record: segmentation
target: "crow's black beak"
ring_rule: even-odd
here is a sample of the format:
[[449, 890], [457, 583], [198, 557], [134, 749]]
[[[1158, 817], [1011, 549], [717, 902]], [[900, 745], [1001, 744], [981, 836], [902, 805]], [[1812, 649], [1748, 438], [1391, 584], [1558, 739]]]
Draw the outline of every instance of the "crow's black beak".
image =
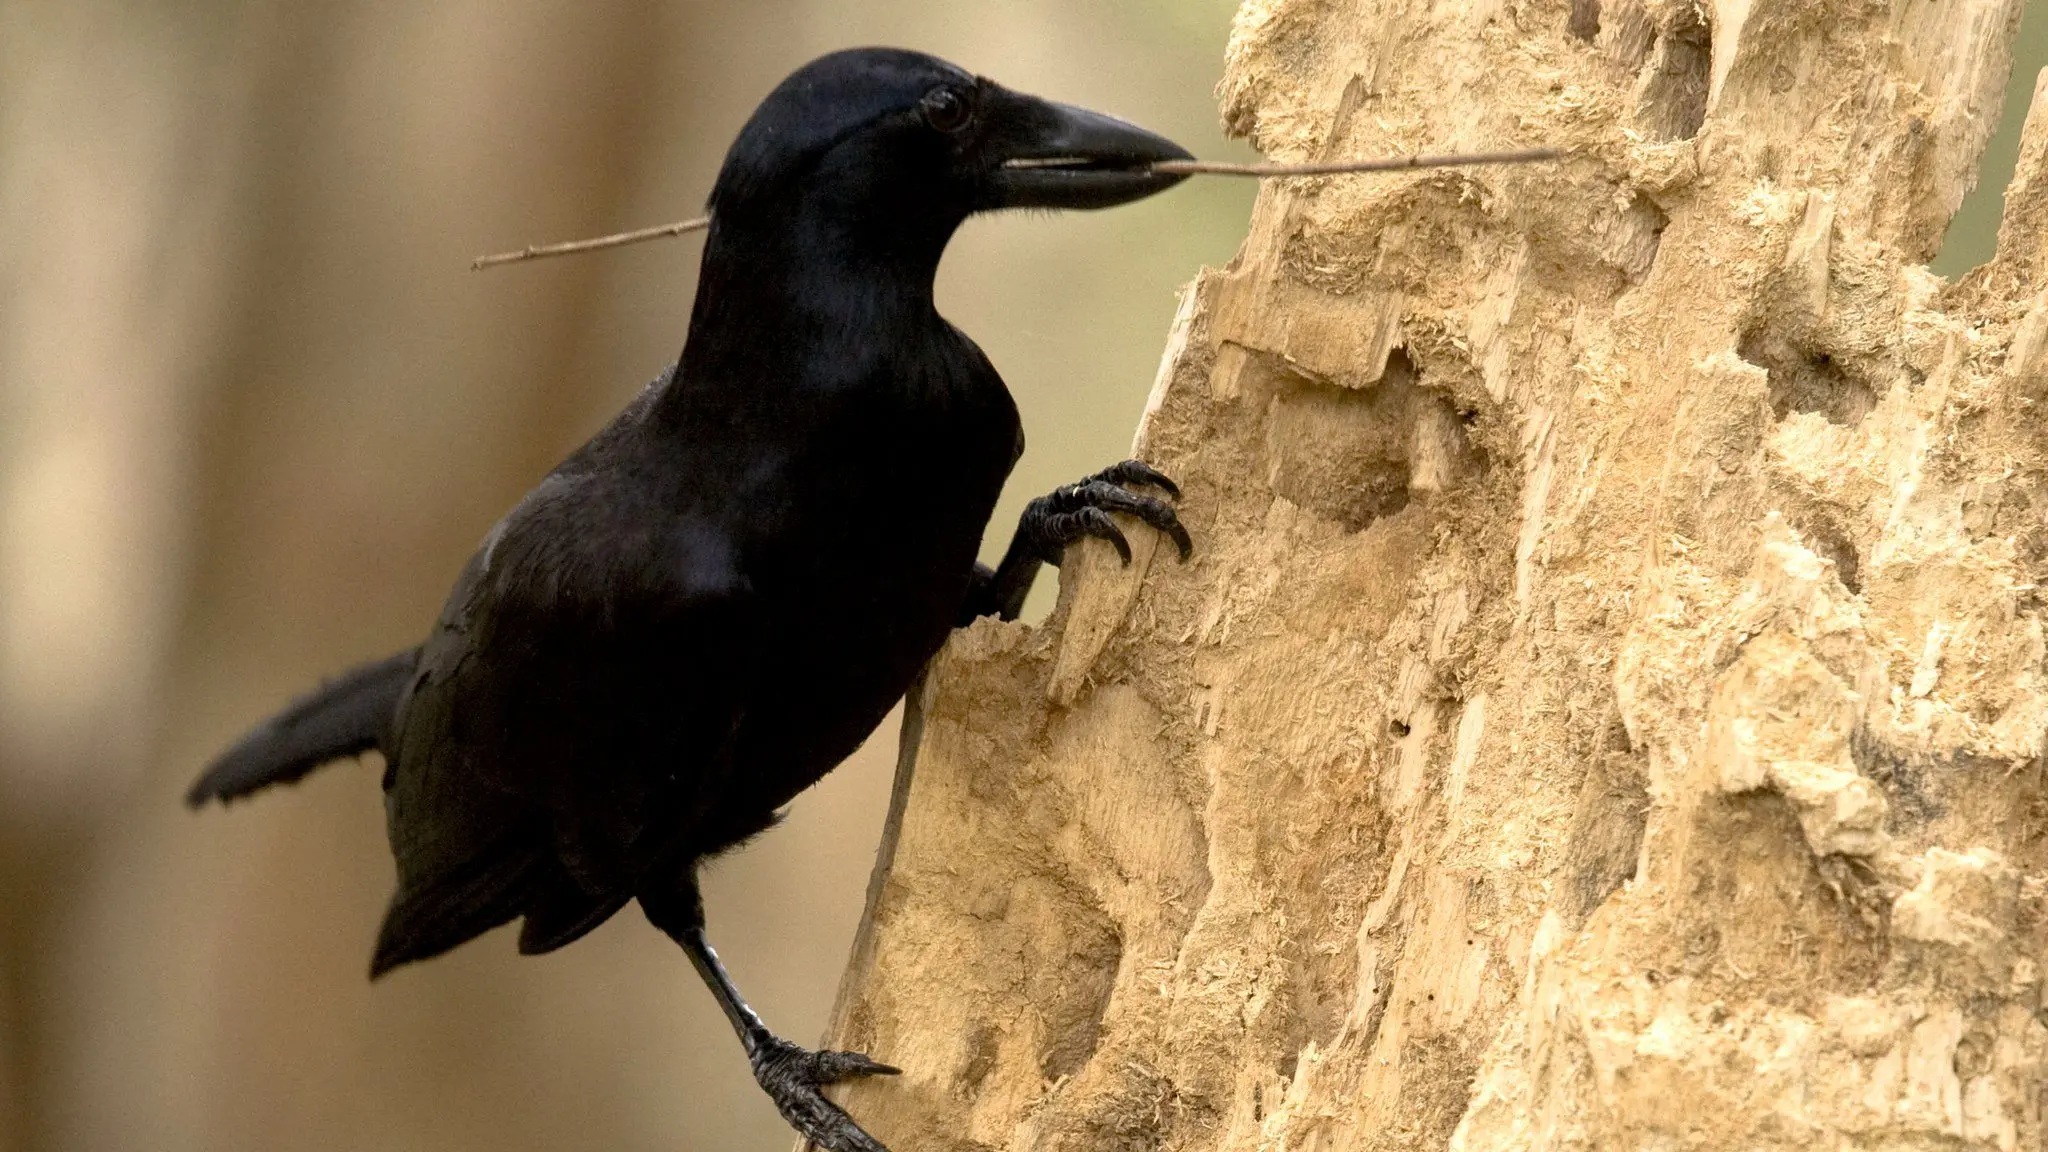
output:
[[1185, 176], [1151, 172], [1148, 166], [1159, 161], [1193, 159], [1191, 154], [1170, 140], [1119, 119], [1081, 108], [1040, 99], [989, 86], [982, 107], [987, 128], [983, 154], [989, 163], [985, 209], [1016, 208], [1094, 209], [1121, 204], [1160, 192], [1180, 182]]

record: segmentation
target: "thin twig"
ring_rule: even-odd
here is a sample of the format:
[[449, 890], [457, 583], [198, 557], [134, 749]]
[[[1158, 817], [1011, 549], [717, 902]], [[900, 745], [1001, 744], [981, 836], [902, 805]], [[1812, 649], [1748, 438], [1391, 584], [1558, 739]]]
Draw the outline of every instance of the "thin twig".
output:
[[670, 237], [709, 228], [711, 218], [707, 215], [668, 224], [619, 233], [593, 239], [529, 246], [520, 250], [481, 256], [472, 261], [472, 270], [479, 270], [504, 264], [628, 245], [647, 240]]
[[1319, 162], [1299, 164], [1235, 163], [1193, 160], [1156, 162], [1150, 166], [1152, 171], [1170, 174], [1232, 175], [1268, 178], [1380, 172], [1496, 164], [1517, 164], [1557, 159], [1564, 154], [1559, 149], [1543, 148], [1485, 153], [1423, 155], [1386, 159]]
[[[1548, 148], [1484, 153], [1421, 155], [1390, 159], [1321, 162], [1301, 164], [1250, 164], [1193, 160], [1156, 162], [1148, 167], [1156, 173], [1183, 175], [1227, 175], [1269, 178], [1383, 172], [1495, 164], [1515, 164], [1557, 159], [1564, 153]], [[702, 217], [585, 240], [530, 246], [520, 250], [481, 256], [472, 261], [474, 271], [499, 265], [628, 245], [651, 239], [671, 237], [708, 228], [710, 216]]]

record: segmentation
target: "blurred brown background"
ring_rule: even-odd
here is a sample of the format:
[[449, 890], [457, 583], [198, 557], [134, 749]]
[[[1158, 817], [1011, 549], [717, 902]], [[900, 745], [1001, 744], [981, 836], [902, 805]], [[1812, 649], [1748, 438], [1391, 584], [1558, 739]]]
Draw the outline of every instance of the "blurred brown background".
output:
[[[285, 6], [241, 0], [0, 0], [0, 1150], [783, 1149], [790, 1142], [689, 965], [633, 911], [557, 956], [518, 961], [504, 932], [370, 987], [363, 973], [390, 879], [373, 764], [338, 768], [229, 812], [186, 813], [177, 796], [210, 752], [321, 676], [419, 637], [462, 561], [497, 515], [676, 355], [698, 258], [694, 239], [472, 275], [471, 255], [695, 214], [726, 143], [758, 98], [790, 69], [824, 50], [869, 42], [918, 46], [1022, 88], [1124, 114], [1210, 156], [1243, 156], [1219, 138], [1211, 97], [1232, 0], [991, 0], [957, 4], [856, 0], [351, 0]], [[978, 220], [956, 242], [941, 277], [941, 307], [982, 343], [1018, 393], [1032, 443], [990, 534], [999, 550], [1022, 500], [1123, 455], [1181, 283], [1234, 251], [1253, 190], [1216, 179], [1107, 214]], [[861, 755], [800, 801], [786, 826], [714, 869], [707, 884], [712, 935], [770, 1024], [802, 1042], [819, 1034], [856, 919], [886, 796], [893, 721]], [[1967, 208], [1938, 269], [1953, 274], [1989, 254], [1989, 232], [2018, 120], [1990, 159], [1989, 203]], [[2038, 3], [2021, 54], [2018, 107], [2048, 45]]]
[[[1127, 115], [1207, 155], [1226, 155], [1212, 101], [1231, 0], [1015, 0], [954, 5], [813, 0], [350, 0], [293, 6], [237, 0], [0, 0], [0, 1149], [781, 1149], [791, 1136], [752, 1083], [736, 1042], [684, 957], [632, 910], [565, 953], [519, 961], [505, 932], [370, 987], [365, 965], [391, 876], [374, 764], [338, 768], [230, 811], [185, 812], [178, 795], [209, 753], [321, 676], [415, 640], [469, 552], [497, 516], [676, 355], [684, 333], [699, 247], [693, 238], [476, 275], [473, 254], [695, 215], [732, 133], [785, 72], [825, 50], [873, 42], [920, 47], [1024, 89]], [[999, 550], [1023, 499], [1123, 456], [1183, 280], [1234, 251], [1253, 189], [1214, 179], [1111, 214], [980, 220], [956, 241], [941, 278], [941, 307], [987, 349], [1019, 395], [1032, 445], [990, 537]], [[886, 797], [894, 722], [859, 757], [798, 803], [786, 827], [712, 870], [707, 890], [713, 937], [771, 1025], [805, 1043], [819, 1036], [857, 916]]]

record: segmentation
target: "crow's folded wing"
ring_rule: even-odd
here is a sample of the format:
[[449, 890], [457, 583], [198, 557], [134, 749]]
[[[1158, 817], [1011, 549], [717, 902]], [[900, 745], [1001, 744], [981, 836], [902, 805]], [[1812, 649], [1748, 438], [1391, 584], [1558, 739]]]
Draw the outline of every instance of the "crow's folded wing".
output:
[[556, 475], [507, 516], [468, 565], [427, 644], [401, 715], [387, 786], [387, 815], [400, 884], [385, 926], [396, 963], [437, 953], [521, 914], [538, 913], [551, 923], [537, 940], [585, 930], [630, 896], [648, 874], [688, 851], [693, 833], [732, 784], [729, 750], [756, 676], [760, 615], [734, 545], [702, 524], [608, 499], [602, 480]]

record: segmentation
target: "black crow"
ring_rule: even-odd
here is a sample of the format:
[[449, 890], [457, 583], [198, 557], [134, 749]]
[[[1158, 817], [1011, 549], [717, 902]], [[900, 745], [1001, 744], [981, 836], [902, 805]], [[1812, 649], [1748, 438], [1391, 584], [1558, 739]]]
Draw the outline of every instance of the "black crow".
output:
[[878, 1152], [882, 1148], [818, 1091], [835, 1080], [896, 1071], [857, 1053], [807, 1051], [772, 1034], [743, 1000], [706, 941], [696, 876], [701, 862], [770, 827], [779, 808], [843, 760], [873, 730], [955, 626], [985, 613], [1014, 618], [1038, 568], [1085, 534], [1128, 548], [1109, 512], [1130, 513], [1190, 547], [1171, 505], [1134, 487], [1178, 495], [1164, 475], [1131, 460], [1032, 503], [997, 570], [974, 562], [986, 522], [1024, 441], [1006, 385], [976, 345], [934, 310], [933, 278], [945, 245], [969, 214], [1007, 208], [1099, 208], [1142, 198], [1179, 182], [1146, 166], [1189, 155], [1170, 141], [1104, 115], [1019, 94], [924, 54], [870, 48], [831, 54], [796, 71], [764, 100], [732, 146], [717, 179], [688, 339], [679, 361], [488, 532], [423, 645], [349, 672], [262, 724], [219, 758], [189, 792], [194, 806], [296, 779], [329, 760], [378, 748], [398, 885], [377, 940], [370, 974], [436, 955], [518, 917], [522, 953], [548, 952], [581, 937], [631, 901], [685, 949], [733, 1024], [761, 1084], [798, 1131], [833, 1152]]

